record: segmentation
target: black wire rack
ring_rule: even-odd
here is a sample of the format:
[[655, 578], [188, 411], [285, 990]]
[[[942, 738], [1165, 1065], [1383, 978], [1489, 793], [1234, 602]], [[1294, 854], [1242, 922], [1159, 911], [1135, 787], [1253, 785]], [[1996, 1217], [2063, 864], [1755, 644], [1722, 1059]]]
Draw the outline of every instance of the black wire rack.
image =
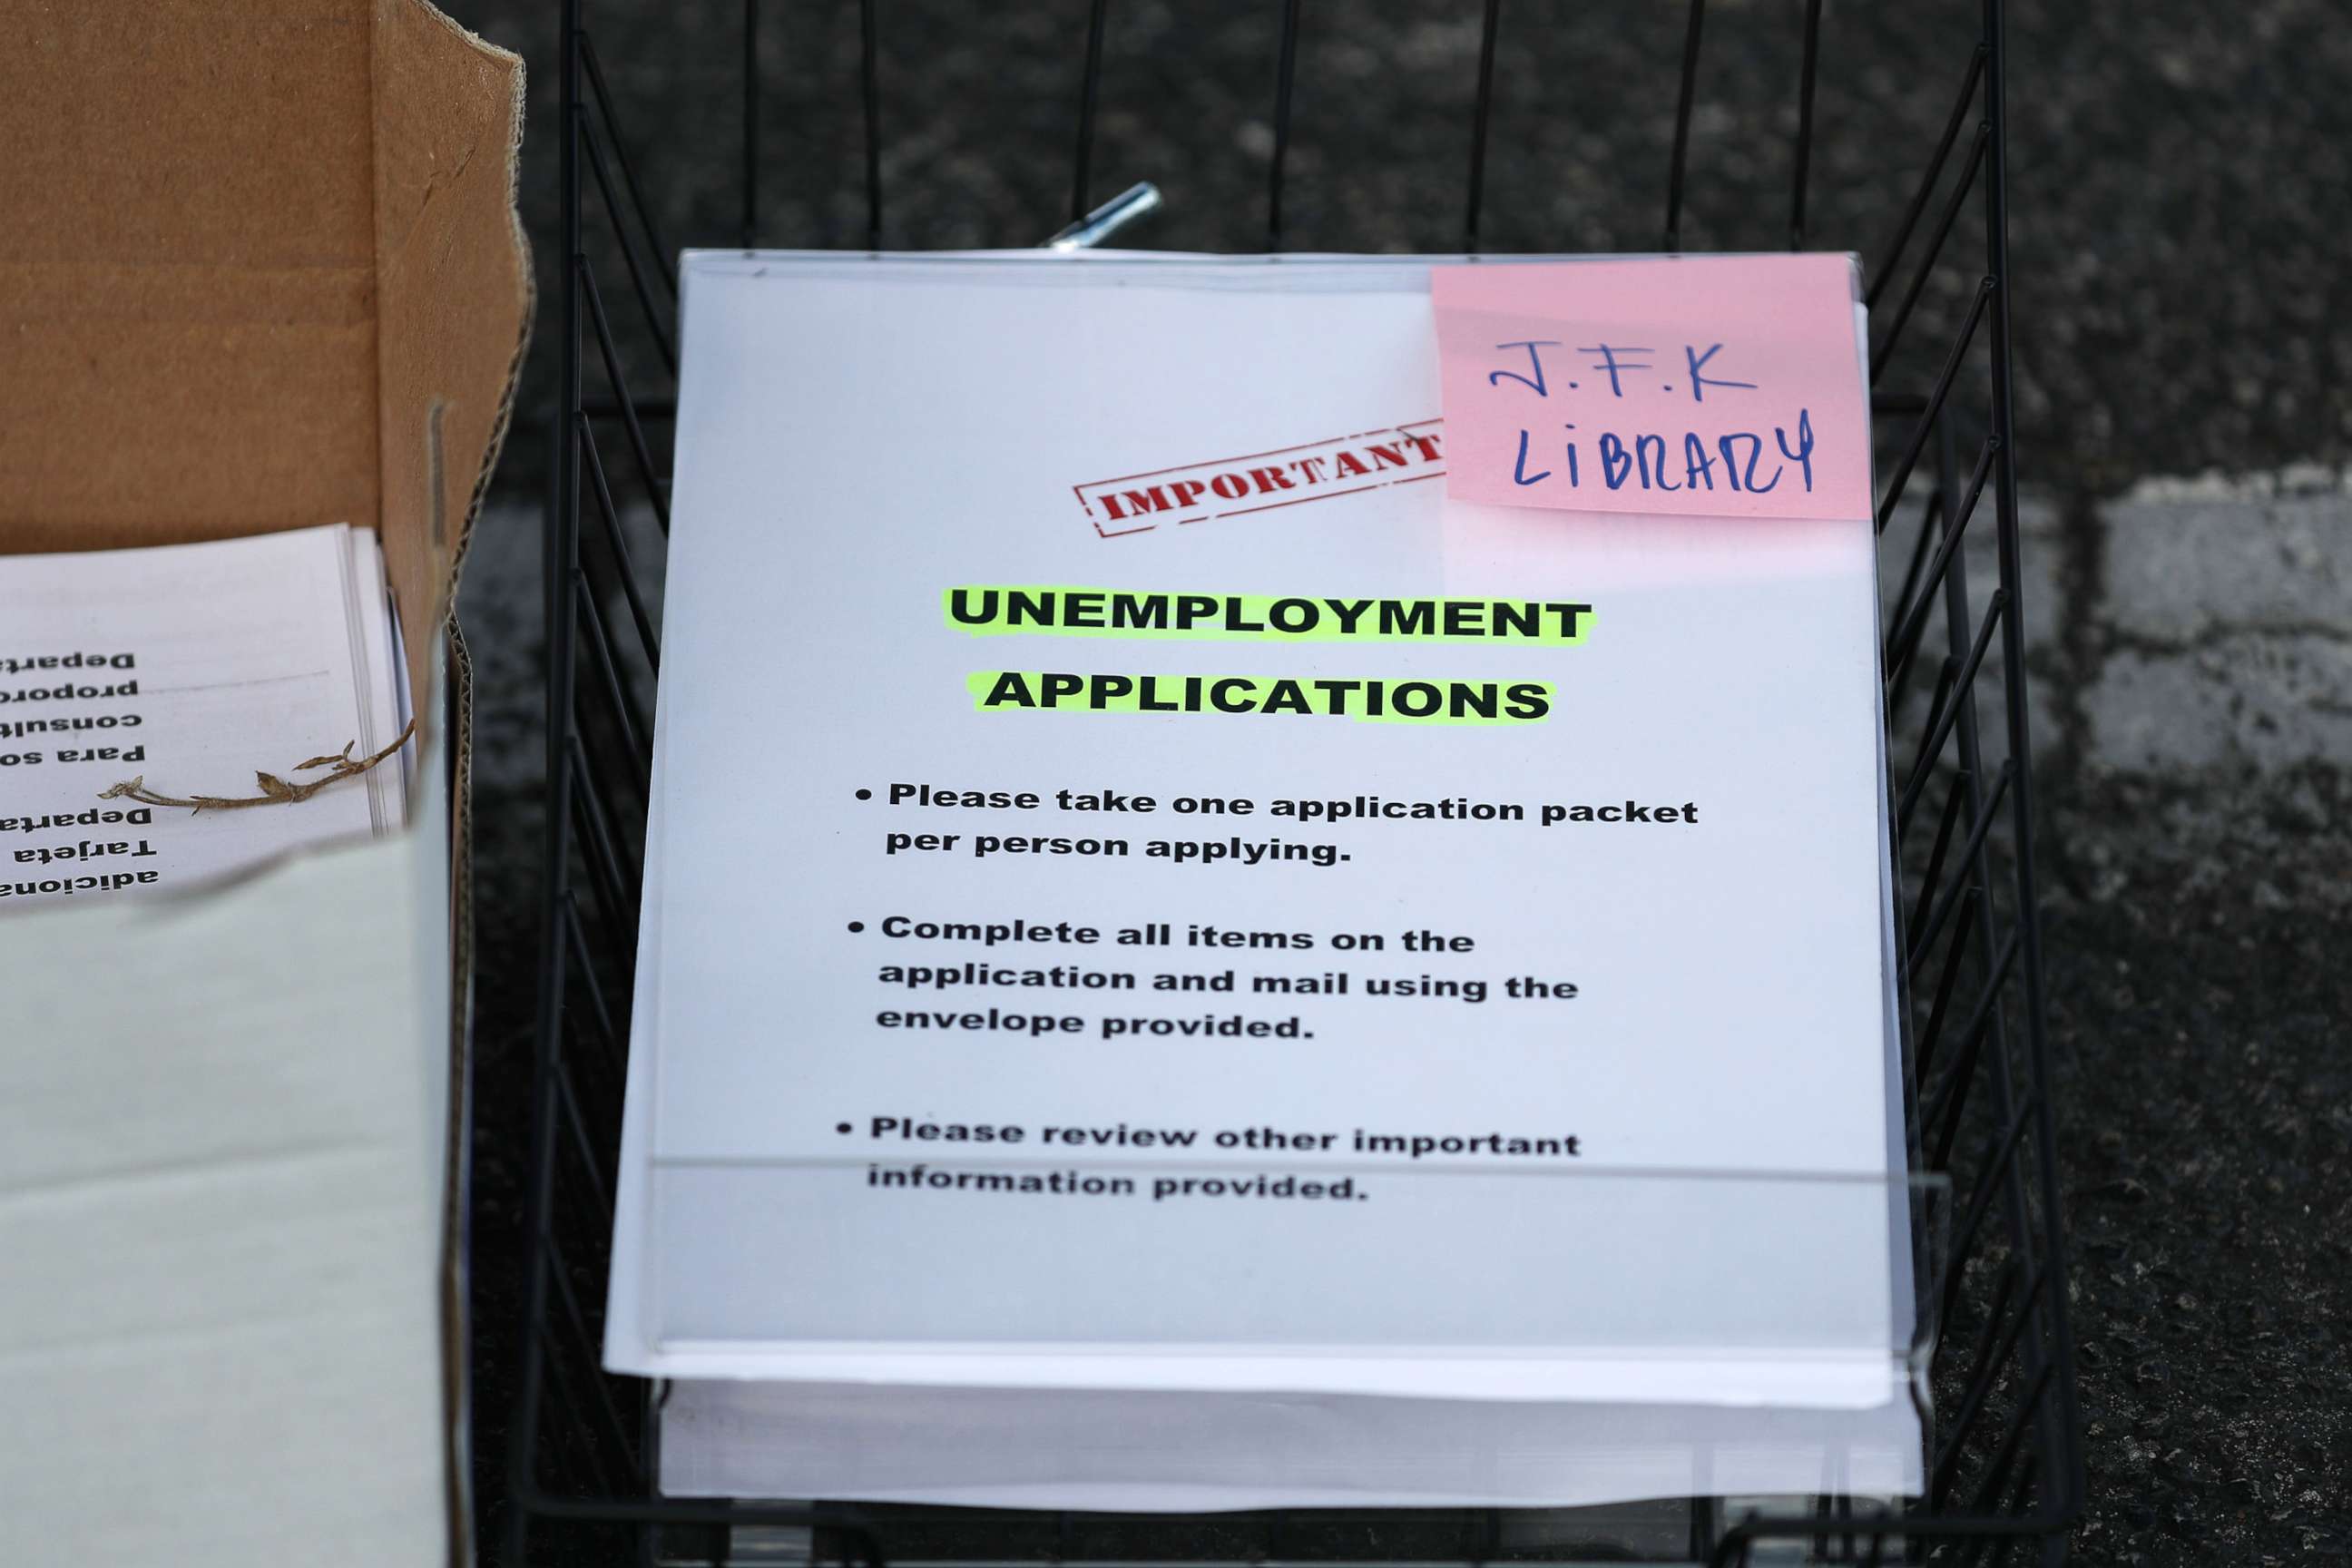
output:
[[[928, 1561], [958, 1563], [1701, 1561], [1716, 1563], [2061, 1561], [2083, 1494], [2038, 922], [2013, 389], [2005, 120], [2009, 65], [2001, 0], [1959, 0], [1971, 39], [1947, 62], [1951, 110], [1909, 181], [1892, 235], [1864, 256], [1885, 596], [1884, 648], [1906, 1118], [1914, 1169], [1943, 1179], [1932, 1226], [1948, 1239], [1923, 1285], [1942, 1331], [1933, 1348], [1926, 1496], [1899, 1501], [1825, 1496], [1764, 1510], [1702, 1497], [1647, 1513], [1587, 1510], [1291, 1510], [1162, 1518], [663, 1498], [655, 1484], [660, 1385], [603, 1372], [599, 1357], [635, 945], [659, 644], [656, 550], [667, 531], [667, 459], [677, 371], [675, 257], [647, 201], [642, 157], [739, 162], [737, 232], [697, 239], [744, 247], [803, 239], [762, 229], [761, 5], [745, 0], [724, 42], [740, 49], [738, 147], [634, 143], [594, 47], [591, 0], [563, 0], [561, 23], [561, 220], [551, 489], [545, 531], [548, 820], [520, 1355], [502, 1527], [483, 1551], [500, 1565]], [[1148, 186], [1094, 207], [1109, 0], [1089, 0], [1078, 53], [1066, 245], [1091, 242], [1156, 202]], [[1800, 40], [1783, 233], [1791, 248], [1807, 244], [1823, 28], [1823, 0], [1790, 0]], [[1268, 0], [1274, 49], [1265, 247], [1284, 248], [1302, 0]], [[1681, 248], [1706, 28], [1705, 0], [1687, 0], [1660, 226], [1638, 241]], [[877, 0], [855, 3], [864, 248], [885, 241], [885, 138]], [[1477, 252], [1489, 180], [1502, 0], [1480, 0], [1461, 247]], [[1981, 260], [1955, 234], [1981, 234]]]

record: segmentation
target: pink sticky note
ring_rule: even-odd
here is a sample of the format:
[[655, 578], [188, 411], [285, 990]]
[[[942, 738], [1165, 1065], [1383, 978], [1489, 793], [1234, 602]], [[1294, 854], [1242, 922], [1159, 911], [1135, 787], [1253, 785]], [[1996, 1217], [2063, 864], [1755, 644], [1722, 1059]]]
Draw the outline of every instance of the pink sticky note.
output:
[[1870, 430], [1856, 329], [1854, 262], [1848, 255], [1804, 254], [1555, 263], [1487, 262], [1433, 268], [1432, 286], [1440, 353], [1449, 496], [1465, 501], [1568, 510], [1767, 518], [1857, 518], [1870, 516]]

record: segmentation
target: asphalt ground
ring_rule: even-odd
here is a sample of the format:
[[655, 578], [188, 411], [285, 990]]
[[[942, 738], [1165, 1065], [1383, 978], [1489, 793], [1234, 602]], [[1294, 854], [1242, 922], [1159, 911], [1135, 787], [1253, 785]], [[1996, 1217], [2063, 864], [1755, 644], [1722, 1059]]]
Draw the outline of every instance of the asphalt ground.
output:
[[[2011, 202], [2040, 836], [2091, 1505], [2074, 1550], [2088, 1563], [2294, 1563], [2351, 1560], [2352, 1063], [2340, 1032], [2352, 1003], [2352, 628], [2344, 591], [2352, 579], [2352, 276], [2339, 261], [2352, 179], [2352, 20], [2337, 4], [2021, 4], [2011, 5]], [[556, 254], [553, 5], [451, 1], [459, 18], [526, 54], [534, 70], [524, 198], [546, 297], [517, 429], [469, 570], [462, 609], [480, 667], [477, 817], [481, 970], [476, 1227], [483, 1362], [476, 1439], [487, 1514], [495, 1520], [511, 1342], [541, 822], [536, 508], [543, 486]], [[1034, 244], [1066, 220], [1083, 5], [882, 3], [884, 243], [903, 248]], [[1493, 250], [1654, 249], [1659, 242], [1681, 4], [1510, 4], [1505, 8], [1483, 243]], [[1283, 233], [1292, 249], [1445, 249], [1460, 246], [1478, 6], [1334, 4], [1305, 17]], [[1170, 204], [1128, 243], [1173, 248], [1264, 248], [1276, 8], [1217, 1], [1112, 5], [1094, 195], [1150, 178]], [[1966, 68], [1973, 5], [1830, 3], [1825, 20], [1808, 244], [1879, 255]], [[739, 243], [740, 11], [730, 0], [591, 4], [600, 60], [667, 245]], [[1694, 250], [1785, 245], [1800, 5], [1717, 0], [1708, 8], [1683, 243]], [[760, 242], [824, 247], [866, 243], [855, 5], [762, 11]], [[1903, 376], [1915, 384], [1974, 279], [1965, 258], [1925, 290]], [[1952, 245], [1981, 248], [1964, 217]]]

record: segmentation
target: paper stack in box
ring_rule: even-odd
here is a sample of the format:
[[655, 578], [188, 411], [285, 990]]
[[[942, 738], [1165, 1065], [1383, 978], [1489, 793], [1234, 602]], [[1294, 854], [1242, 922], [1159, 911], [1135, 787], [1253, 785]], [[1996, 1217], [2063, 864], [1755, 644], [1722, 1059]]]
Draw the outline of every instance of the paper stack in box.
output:
[[410, 717], [398, 628], [374, 532], [341, 524], [239, 539], [126, 550], [0, 557], [0, 912], [53, 900], [189, 889], [299, 847], [393, 830], [407, 821], [407, 731]]
[[[466, 672], [447, 619], [475, 500], [499, 444], [530, 304], [530, 267], [513, 207], [523, 65], [418, 0], [178, 0], [168, 5], [84, 6], [0, 0], [0, 690], [76, 693], [0, 704], [0, 723], [68, 722], [0, 742], [44, 760], [0, 768], [0, 816], [124, 812], [124, 819], [0, 833], [0, 1559], [208, 1567], [306, 1559], [413, 1564], [467, 1560], [464, 1233], [466, 907]], [[137, 779], [140, 795], [272, 802], [198, 811], [100, 793]], [[396, 741], [413, 707], [416, 742], [355, 778], [341, 775]]]

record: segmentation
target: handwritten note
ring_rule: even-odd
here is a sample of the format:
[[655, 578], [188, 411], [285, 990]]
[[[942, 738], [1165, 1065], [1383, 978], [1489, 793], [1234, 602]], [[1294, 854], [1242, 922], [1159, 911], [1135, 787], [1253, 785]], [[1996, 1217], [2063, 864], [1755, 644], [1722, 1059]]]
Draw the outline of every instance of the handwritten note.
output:
[[1859, 518], [1871, 513], [1869, 424], [1857, 335], [1853, 258], [1827, 254], [1554, 263], [1484, 263], [1432, 270], [1448, 456], [1447, 492], [1459, 500], [1563, 510], [1772, 518]]

